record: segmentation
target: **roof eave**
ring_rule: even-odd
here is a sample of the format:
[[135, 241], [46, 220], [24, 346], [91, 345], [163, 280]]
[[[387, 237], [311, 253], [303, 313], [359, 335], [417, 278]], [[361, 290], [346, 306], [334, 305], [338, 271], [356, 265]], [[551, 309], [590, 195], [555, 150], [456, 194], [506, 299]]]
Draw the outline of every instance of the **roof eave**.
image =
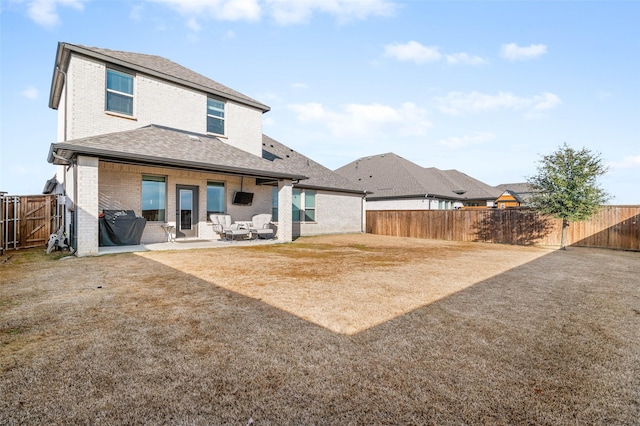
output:
[[[173, 168], [189, 169], [208, 172], [247, 176], [260, 178], [262, 177], [279, 179], [306, 180], [308, 176], [273, 171], [252, 169], [215, 164], [189, 161], [183, 161], [174, 159], [138, 154], [134, 154], [110, 151], [88, 147], [79, 147], [73, 144], [61, 143], [55, 143], [50, 146], [48, 162], [53, 164], [60, 165], [70, 164], [74, 156], [79, 155], [84, 155], [97, 157], [103, 160], [120, 163], [137, 164], [143, 164]], [[67, 151], [67, 156], [61, 155], [57, 151]]]
[[66, 48], [67, 44], [59, 41], [52, 76], [49, 104], [49, 108], [57, 110], [61, 98], [61, 94], [65, 84], [64, 77], [68, 68], [68, 64], [69, 52]]
[[302, 183], [294, 186], [302, 188], [317, 190], [326, 191], [342, 192], [347, 193], [359, 194], [363, 196], [369, 192], [363, 190], [357, 189], [352, 189], [335, 187], [316, 185], [309, 185]]

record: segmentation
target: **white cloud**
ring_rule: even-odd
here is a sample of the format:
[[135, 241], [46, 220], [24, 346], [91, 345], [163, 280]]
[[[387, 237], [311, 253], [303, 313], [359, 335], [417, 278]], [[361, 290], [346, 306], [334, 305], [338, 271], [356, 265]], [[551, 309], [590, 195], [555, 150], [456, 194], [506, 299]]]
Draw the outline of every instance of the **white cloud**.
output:
[[627, 169], [640, 168], [640, 155], [635, 156], [629, 156], [625, 157], [622, 161], [618, 162], [612, 162], [608, 164], [608, 167], [615, 169]]
[[369, 0], [365, 1], [361, 0], [265, 0], [268, 13], [278, 24], [283, 25], [299, 24], [307, 22], [315, 12], [327, 13], [334, 16], [341, 24], [355, 20], [363, 20], [371, 16], [389, 16], [393, 15], [397, 7], [392, 1], [386, 0]]
[[192, 17], [196, 16], [201, 19], [210, 18], [223, 21], [247, 21], [251, 22], [260, 21], [265, 15], [269, 16], [279, 24], [284, 25], [300, 24], [308, 21], [314, 13], [325, 13], [334, 16], [339, 22], [343, 23], [355, 20], [362, 20], [372, 16], [389, 16], [395, 12], [396, 6], [391, 0], [285, 0], [145, 0], [153, 2], [166, 4], [185, 16]]
[[451, 137], [438, 141], [438, 144], [449, 148], [456, 149], [467, 147], [484, 143], [495, 139], [496, 135], [492, 133], [488, 132], [476, 132], [469, 135], [465, 135], [461, 137]]
[[22, 96], [28, 99], [33, 100], [37, 99], [39, 94], [37, 88], [33, 87], [35, 86], [30, 86], [21, 92]]
[[460, 115], [466, 113], [475, 113], [487, 111], [504, 109], [511, 110], [523, 110], [526, 112], [540, 112], [552, 109], [561, 103], [561, 99], [556, 95], [552, 93], [544, 93], [531, 97], [523, 97], [517, 96], [509, 92], [499, 92], [495, 95], [486, 94], [474, 91], [469, 93], [457, 92], [452, 92], [443, 97], [435, 98], [441, 112], [451, 115]]
[[561, 99], [557, 95], [550, 93], [546, 92], [542, 94], [534, 97], [533, 100], [534, 105], [533, 109], [537, 111], [542, 111], [552, 109], [562, 103]]
[[42, 26], [50, 28], [60, 24], [60, 19], [58, 13], [58, 6], [64, 6], [71, 7], [77, 10], [83, 10], [85, 0], [33, 0], [28, 3], [28, 15], [33, 21]]
[[412, 103], [404, 103], [398, 108], [376, 103], [367, 105], [359, 104], [348, 104], [339, 111], [333, 111], [326, 109], [321, 103], [289, 104], [290, 109], [295, 112], [298, 120], [304, 123], [319, 123], [325, 125], [334, 136], [339, 137], [418, 136], [424, 135], [432, 125], [426, 118], [426, 111]]
[[543, 44], [532, 44], [527, 47], [523, 47], [519, 46], [515, 43], [510, 43], [502, 46], [501, 51], [501, 56], [510, 61], [522, 61], [534, 59], [539, 57], [547, 53], [547, 46]]
[[439, 51], [438, 47], [430, 46], [425, 46], [418, 42], [414, 41], [410, 41], [401, 45], [400, 43], [394, 44], [389, 44], [384, 47], [384, 54], [388, 57], [394, 58], [400, 61], [409, 61], [417, 63], [434, 62], [438, 61], [442, 58], [442, 54]]
[[198, 22], [195, 18], [190, 18], [187, 22], [187, 27], [191, 30], [195, 32], [199, 32], [201, 29], [202, 28]]
[[474, 65], [483, 65], [488, 63], [488, 61], [482, 57], [466, 54], [468, 53], [460, 52], [462, 53], [450, 54], [446, 54], [446, 59], [449, 64]]
[[236, 38], [237, 36], [235, 32], [231, 30], [227, 30], [224, 35], [223, 38], [223, 39], [227, 40], [231, 40]]
[[414, 40], [404, 43], [388, 44], [384, 46], [384, 56], [396, 59], [396, 60], [406, 62], [413, 62], [420, 64], [430, 62], [438, 62], [445, 58], [447, 63], [454, 65], [482, 65], [489, 62], [484, 58], [463, 52], [445, 55], [441, 53], [439, 47], [433, 46], [426, 46]]
[[153, 2], [166, 4], [184, 15], [189, 17], [210, 18], [226, 21], [258, 21], [261, 17], [261, 8], [258, 0], [146, 0]]
[[132, 6], [129, 13], [129, 18], [135, 21], [142, 21], [143, 9], [142, 5], [138, 4]]
[[308, 85], [304, 83], [296, 82], [295, 82], [291, 85], [292, 87], [292, 88], [297, 90], [306, 89], [308, 88]]

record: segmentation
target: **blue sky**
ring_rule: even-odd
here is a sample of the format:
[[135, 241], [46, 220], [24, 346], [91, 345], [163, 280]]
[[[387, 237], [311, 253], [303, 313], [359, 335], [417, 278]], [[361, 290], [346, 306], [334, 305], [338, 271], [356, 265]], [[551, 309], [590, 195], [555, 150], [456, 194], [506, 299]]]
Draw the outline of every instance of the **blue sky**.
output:
[[392, 152], [423, 166], [458, 170], [492, 185], [523, 181], [532, 174], [541, 155], [552, 153], [565, 142], [576, 149], [584, 147], [600, 153], [610, 169], [600, 182], [613, 195], [612, 204], [640, 204], [640, 2], [501, 1], [197, 0], [3, 0], [1, 4], [0, 91], [0, 190], [18, 195], [40, 193], [46, 180], [52, 177], [55, 169], [45, 161], [50, 144], [56, 140], [57, 112], [47, 107], [56, 48], [59, 41], [163, 56], [271, 106], [263, 118], [263, 132], [333, 170], [363, 156]]

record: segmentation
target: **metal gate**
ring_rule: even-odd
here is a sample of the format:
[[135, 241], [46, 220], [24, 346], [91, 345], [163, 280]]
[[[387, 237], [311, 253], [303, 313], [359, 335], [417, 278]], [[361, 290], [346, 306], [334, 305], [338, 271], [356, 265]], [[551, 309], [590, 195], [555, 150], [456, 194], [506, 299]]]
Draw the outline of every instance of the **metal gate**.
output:
[[57, 195], [46, 195], [20, 196], [0, 196], [0, 252], [46, 245], [51, 234], [56, 232], [62, 224], [62, 209], [65, 203], [59, 203]]

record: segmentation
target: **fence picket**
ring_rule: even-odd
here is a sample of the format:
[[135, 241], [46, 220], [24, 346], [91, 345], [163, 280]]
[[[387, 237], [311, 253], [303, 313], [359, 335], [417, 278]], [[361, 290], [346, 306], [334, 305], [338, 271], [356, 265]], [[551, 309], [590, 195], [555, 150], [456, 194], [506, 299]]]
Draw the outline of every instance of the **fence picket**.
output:
[[[476, 209], [472, 210], [394, 210], [366, 211], [367, 233], [395, 236], [447, 240], [474, 241], [526, 245], [533, 244], [554, 246], [560, 245], [561, 229], [561, 220], [543, 216], [530, 209]], [[603, 206], [598, 213], [589, 220], [570, 224], [567, 233], [567, 245], [594, 247], [640, 251], [640, 206]]]

